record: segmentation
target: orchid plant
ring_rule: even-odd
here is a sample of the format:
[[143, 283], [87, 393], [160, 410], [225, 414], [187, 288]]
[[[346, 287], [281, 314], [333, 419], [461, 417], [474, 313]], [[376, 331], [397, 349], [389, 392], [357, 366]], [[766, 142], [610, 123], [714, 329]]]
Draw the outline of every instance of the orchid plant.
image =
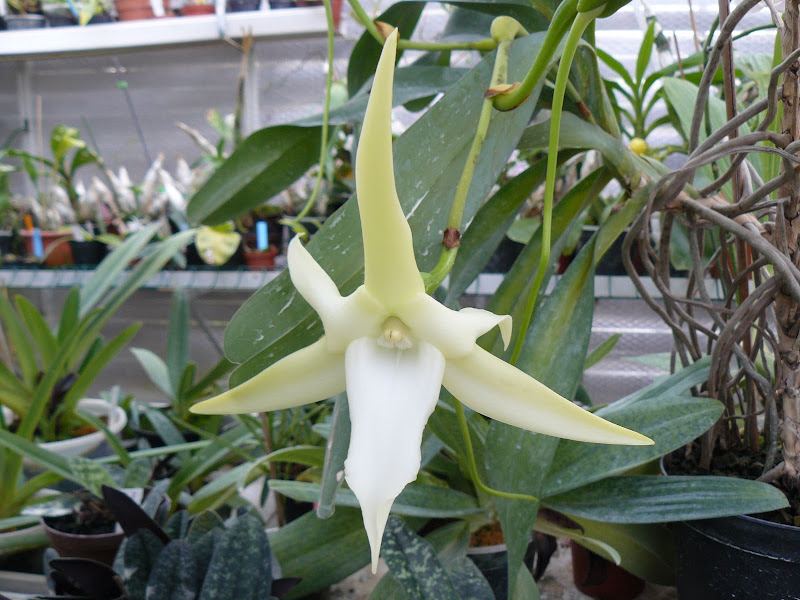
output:
[[356, 187], [363, 239], [365, 267], [364, 284], [345, 298], [297, 237], [289, 244], [288, 263], [292, 283], [320, 317], [325, 333], [318, 341], [283, 358], [243, 384], [193, 407], [194, 412], [213, 414], [279, 410], [325, 399], [347, 390], [352, 430], [343, 477], [359, 501], [371, 549], [372, 570], [376, 571], [383, 532], [394, 500], [408, 483], [416, 479], [420, 466], [423, 429], [437, 402], [442, 385], [469, 408], [502, 422], [553, 436], [605, 444], [652, 445], [650, 438], [606, 421], [568, 401], [522, 371], [476, 345], [477, 338], [498, 326], [506, 346], [511, 338], [511, 317], [477, 309], [451, 310], [429, 296], [415, 260], [411, 232], [397, 196], [394, 179], [391, 128], [392, 89], [397, 37], [396, 31], [386, 39], [372, 87], [356, 160]]

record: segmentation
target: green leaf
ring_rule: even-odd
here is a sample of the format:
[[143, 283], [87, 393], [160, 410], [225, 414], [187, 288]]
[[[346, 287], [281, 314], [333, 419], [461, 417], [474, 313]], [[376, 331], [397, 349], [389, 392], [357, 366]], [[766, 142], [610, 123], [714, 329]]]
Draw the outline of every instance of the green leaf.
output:
[[[395, 72], [393, 90], [393, 106], [403, 105], [411, 101], [432, 96], [444, 92], [458, 82], [468, 71], [468, 69], [437, 66], [433, 65], [399, 67]], [[370, 77], [361, 88], [348, 102], [330, 111], [329, 124], [334, 125], [362, 122], [366, 110], [372, 78]], [[296, 121], [292, 125], [311, 126], [322, 125], [322, 112]]]
[[459, 600], [460, 596], [456, 591], [448, 574], [439, 561], [432, 546], [413, 532], [399, 517], [390, 516], [387, 522], [382, 544], [381, 553], [392, 575], [401, 585], [410, 600]]
[[176, 398], [179, 394], [181, 379], [185, 367], [188, 363], [190, 354], [189, 345], [189, 302], [185, 290], [177, 287], [174, 292], [170, 315], [169, 328], [167, 334], [167, 349], [166, 368], [168, 373], [170, 388], [172, 392], [171, 396]]
[[158, 558], [164, 546], [163, 542], [149, 529], [141, 529], [132, 536], [123, 540], [114, 561], [114, 570], [121, 575], [131, 600], [145, 600], [148, 579], [153, 567], [157, 564]]
[[188, 390], [184, 392], [183, 397], [185, 401], [190, 402], [200, 399], [207, 394], [209, 389], [218, 381], [231, 370], [234, 364], [224, 357], [196, 383]]
[[331, 518], [322, 520], [313, 513], [309, 513], [269, 534], [270, 544], [285, 577], [300, 577], [301, 581], [285, 599], [299, 598], [338, 582], [368, 563], [369, 557], [369, 548], [360, 510], [341, 507]]
[[124, 476], [121, 487], [126, 488], [133, 488], [144, 487], [149, 484], [151, 476], [152, 467], [151, 460], [144, 458], [138, 458], [131, 461], [126, 467]]
[[58, 331], [58, 342], [62, 343], [78, 323], [80, 299], [80, 288], [74, 286], [68, 294], [62, 307], [62, 311]]
[[[430, 270], [437, 260], [449, 204], [474, 136], [472, 128], [456, 128], [447, 136], [440, 136], [441, 129], [454, 122], [476, 122], [483, 102], [483, 94], [491, 77], [493, 54], [489, 55], [448, 92], [395, 142], [394, 148], [398, 193], [414, 234], [415, 253], [421, 270]], [[299, 298], [286, 273], [282, 274], [254, 295], [237, 313], [225, 333], [225, 352], [232, 361], [245, 362], [231, 377], [231, 385], [240, 383], [280, 358], [318, 339], [321, 332], [318, 320], [307, 304]], [[363, 280], [363, 255], [357, 206], [352, 197], [313, 237], [307, 248], [344, 294], [352, 292]], [[529, 120], [535, 98], [516, 110], [505, 113], [495, 112], [476, 169], [476, 174], [466, 202], [464, 222], [472, 218], [479, 204], [488, 194], [516, 144], [516, 139]], [[513, 47], [509, 77], [521, 77], [525, 68], [525, 57], [536, 52], [541, 42], [541, 36], [535, 35], [520, 39]]]
[[655, 35], [655, 27], [656, 21], [652, 20], [649, 24], [647, 31], [645, 33], [639, 52], [636, 63], [636, 78], [637, 82], [642, 82], [644, 75], [649, 64], [652, 53], [653, 46]]
[[661, 585], [675, 585], [673, 557], [674, 552], [672, 532], [665, 524], [609, 524], [573, 516], [569, 517], [579, 525], [582, 529], [569, 529], [557, 526], [541, 518], [536, 521], [536, 530], [552, 535], [572, 539], [588, 549], [621, 566], [626, 570], [649, 582]]
[[[364, 32], [353, 48], [348, 65], [347, 78], [348, 93], [352, 98], [375, 73], [382, 47], [368, 32]], [[402, 39], [409, 39], [416, 27], [425, 4], [424, 2], [399, 2], [392, 5], [375, 20], [393, 25], [398, 28]], [[398, 51], [397, 56], [398, 62], [402, 55], [402, 51]]]
[[629, 446], [593, 444], [562, 440], [554, 457], [541, 493], [545, 497], [560, 494], [600, 479], [622, 473], [666, 454], [690, 442], [701, 435], [716, 422], [722, 412], [722, 405], [714, 399], [664, 395], [634, 403], [622, 410], [610, 410], [611, 406], [598, 410], [595, 414], [622, 426], [636, 431], [653, 439], [655, 444], [651, 446]]
[[[84, 316], [93, 309], [113, 286], [118, 283], [118, 278], [131, 261], [138, 257], [143, 249], [153, 237], [160, 226], [160, 223], [154, 223], [138, 231], [123, 242], [98, 265], [80, 289], [80, 316]], [[62, 327], [58, 334], [62, 336]]]
[[81, 411], [77, 411], [77, 416], [92, 426], [99, 431], [102, 431], [106, 438], [107, 442], [111, 448], [117, 455], [122, 466], [127, 469], [131, 462], [129, 454], [122, 444], [119, 438], [110, 431], [103, 421], [98, 418], [93, 414]]
[[[592, 257], [593, 245], [587, 245], [579, 254], [547, 300], [536, 313], [532, 326], [527, 333], [517, 367], [567, 398], [572, 398], [580, 381], [590, 335], [594, 301]], [[487, 468], [490, 486], [500, 490], [540, 496], [540, 490], [559, 442], [555, 438], [534, 433], [494, 421], [490, 425], [487, 441]], [[508, 550], [509, 587], [513, 589], [537, 515], [538, 503], [530, 501], [495, 499]]]
[[618, 333], [611, 336], [599, 344], [587, 357], [584, 363], [583, 370], [585, 371], [601, 361], [612, 351], [621, 337], [622, 334]]
[[320, 128], [282, 125], [263, 129], [252, 134], [240, 144], [232, 154], [190, 199], [187, 208], [187, 218], [193, 223], [216, 226], [264, 203], [265, 199], [277, 194], [295, 181], [317, 162], [320, 152]]
[[334, 512], [336, 495], [343, 481], [341, 474], [344, 469], [344, 464], [349, 447], [350, 437], [350, 425], [349, 406], [346, 394], [342, 393], [335, 397], [334, 407], [332, 417], [332, 432], [325, 449], [325, 455], [322, 476], [320, 494], [316, 511], [318, 517], [323, 519], [331, 516]]
[[142, 324], [138, 322], [130, 325], [108, 343], [101, 347], [80, 370], [78, 378], [65, 396], [63, 403], [67, 410], [74, 408], [79, 400], [84, 398], [89, 388], [99, 374], [118, 353], [138, 332]]
[[[459, 491], [437, 486], [409, 484], [396, 499], [392, 506], [392, 513], [407, 516], [430, 518], [455, 518], [480, 513], [486, 510], [477, 504], [474, 497]], [[308, 502], [317, 502], [321, 490], [319, 484], [275, 479], [268, 481], [271, 490], [296, 500]], [[358, 507], [359, 503], [353, 492], [346, 488], [341, 488], [336, 497], [336, 505], [342, 507]]]
[[206, 571], [201, 591], [197, 600], [261, 600], [269, 596], [272, 581], [270, 544], [262, 523], [252, 516], [246, 514], [238, 517], [215, 544], [213, 555]]
[[160, 357], [150, 350], [143, 348], [131, 348], [131, 352], [144, 370], [149, 380], [164, 393], [167, 398], [173, 398], [173, 389], [171, 384], [167, 366]]
[[788, 505], [786, 498], [778, 489], [765, 483], [728, 477], [700, 476], [621, 476], [607, 478], [560, 495], [549, 497], [543, 503], [555, 510], [599, 521], [613, 523], [660, 523], [766, 512], [779, 509]]
[[200, 572], [190, 546], [185, 540], [173, 540], [162, 549], [148, 579], [145, 600], [185, 600], [189, 598], [195, 598], [205, 574]]
[[33, 345], [21, 323], [19, 318], [4, 291], [0, 295], [0, 316], [7, 340], [13, 352], [16, 356], [25, 387], [33, 387], [38, 374], [38, 367]]
[[55, 336], [41, 313], [32, 302], [23, 296], [17, 295], [15, 298], [17, 309], [22, 318], [35, 345], [42, 361], [42, 370], [48, 369], [57, 351], [57, 342]]
[[619, 400], [604, 408], [604, 415], [608, 418], [616, 412], [621, 411], [630, 405], [643, 400], [660, 396], [678, 396], [695, 386], [701, 385], [707, 381], [709, 376], [711, 360], [711, 356], [705, 356], [694, 363], [670, 376], [659, 379], [647, 386]]
[[635, 89], [635, 85], [633, 80], [625, 67], [611, 55], [599, 48], [595, 48], [595, 51], [598, 57], [612, 70], [620, 76], [630, 89]]
[[80, 456], [75, 456], [68, 459], [69, 468], [72, 474], [70, 478], [73, 481], [78, 481], [97, 497], [102, 497], [102, 488], [104, 485], [113, 487], [116, 483], [106, 469], [99, 463], [90, 459]]

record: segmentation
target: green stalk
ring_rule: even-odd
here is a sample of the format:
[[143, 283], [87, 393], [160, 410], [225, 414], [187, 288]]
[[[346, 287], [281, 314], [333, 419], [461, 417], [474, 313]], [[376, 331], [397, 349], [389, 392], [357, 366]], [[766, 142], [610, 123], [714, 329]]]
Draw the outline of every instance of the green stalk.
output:
[[494, 97], [494, 105], [496, 109], [503, 111], [511, 110], [522, 104], [530, 95], [546, 74], [553, 57], [561, 41], [566, 34], [576, 17], [578, 0], [564, 0], [554, 14], [541, 48], [520, 86], [511, 92]]
[[572, 62], [584, 30], [603, 9], [599, 8], [589, 12], [577, 14], [569, 33], [558, 69], [552, 104], [545, 187], [542, 218], [542, 246], [539, 265], [531, 290], [527, 298], [523, 318], [509, 363], [516, 364], [521, 352], [526, 333], [530, 325], [546, 269], [550, 259], [552, 223], [552, 215], [555, 183], [557, 171], [560, 128], [564, 96]]
[[[493, 98], [486, 98], [483, 102], [477, 127], [467, 159], [456, 189], [448, 217], [446, 227], [450, 229], [460, 230], [464, 209], [474, 173], [490, 124], [493, 106]], [[427, 294], [436, 290], [453, 267], [458, 249], [457, 245], [450, 248], [444, 248], [434, 269], [423, 275]], [[508, 39], [503, 38], [499, 42], [490, 84], [490, 88], [505, 83], [507, 78], [511, 44], [514, 34], [512, 33]]]
[[330, 106], [333, 69], [334, 43], [334, 30], [333, 15], [330, 0], [323, 0], [325, 8], [327, 21], [327, 55], [328, 67], [326, 77], [326, 87], [323, 114], [319, 168], [313, 191], [300, 213], [293, 218], [282, 222], [292, 228], [295, 233], [308, 235], [307, 231], [299, 222], [308, 215], [315, 203], [319, 193], [324, 172], [325, 161], [328, 151], [328, 141]]

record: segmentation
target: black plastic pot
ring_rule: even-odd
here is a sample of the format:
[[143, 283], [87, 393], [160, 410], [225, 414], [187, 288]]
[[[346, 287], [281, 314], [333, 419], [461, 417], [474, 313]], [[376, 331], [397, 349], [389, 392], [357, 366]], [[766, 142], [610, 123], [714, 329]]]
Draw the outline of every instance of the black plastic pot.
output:
[[72, 252], [73, 261], [74, 265], [94, 266], [100, 263], [107, 254], [107, 245], [97, 240], [85, 241], [79, 241], [71, 240], [68, 242]]
[[231, 12], [255, 11], [259, 10], [260, 0], [228, 0], [228, 11]]
[[[508, 561], [507, 548], [505, 544], [498, 544], [493, 546], [471, 547], [467, 549], [467, 555], [479, 569], [489, 584], [496, 600], [508, 600]], [[532, 571], [535, 554], [535, 547], [532, 542], [527, 548], [524, 559], [524, 564]]]
[[800, 600], [800, 528], [783, 525], [747, 516], [738, 516], [679, 523], [675, 525], [676, 570], [679, 600]]
[[4, 17], [7, 30], [34, 29], [43, 28], [47, 26], [47, 21], [43, 14], [26, 14], [24, 15], [7, 15]]

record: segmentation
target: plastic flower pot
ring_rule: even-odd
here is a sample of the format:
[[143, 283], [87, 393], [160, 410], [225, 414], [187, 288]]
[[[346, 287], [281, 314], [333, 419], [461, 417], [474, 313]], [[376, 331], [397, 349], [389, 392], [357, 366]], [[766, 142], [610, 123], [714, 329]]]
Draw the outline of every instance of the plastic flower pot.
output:
[[684, 600], [702, 599], [707, 600], [786, 600], [800, 597], [800, 528], [776, 523], [748, 516], [737, 516], [678, 523], [674, 526], [676, 554], [676, 576], [679, 599]]
[[244, 260], [249, 270], [257, 270], [270, 268], [274, 267], [275, 259], [279, 252], [277, 248], [272, 245], [267, 251], [251, 251], [249, 250], [244, 252]]
[[192, 4], [181, 7], [180, 12], [181, 16], [190, 16], [207, 15], [214, 14], [215, 10], [215, 6], [211, 4], [197, 5]]
[[82, 241], [70, 240], [69, 243], [74, 265], [94, 266], [100, 263], [107, 254], [107, 245], [97, 240]]
[[43, 14], [26, 14], [24, 15], [6, 15], [4, 18], [7, 30], [13, 30], [30, 29], [43, 28], [47, 26], [47, 21]]
[[[73, 264], [73, 258], [69, 244], [67, 243], [71, 236], [69, 233], [54, 231], [40, 231], [45, 258], [43, 263], [48, 267], [56, 267], [69, 265]], [[28, 230], [24, 230], [19, 233], [24, 239], [27, 251], [29, 255], [34, 256], [33, 232]]]

